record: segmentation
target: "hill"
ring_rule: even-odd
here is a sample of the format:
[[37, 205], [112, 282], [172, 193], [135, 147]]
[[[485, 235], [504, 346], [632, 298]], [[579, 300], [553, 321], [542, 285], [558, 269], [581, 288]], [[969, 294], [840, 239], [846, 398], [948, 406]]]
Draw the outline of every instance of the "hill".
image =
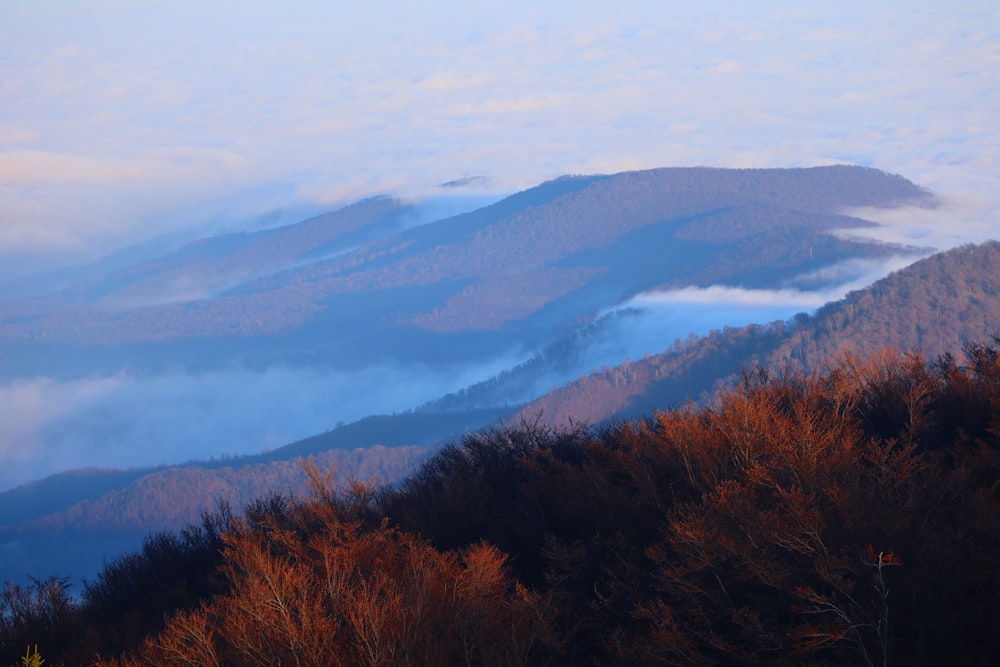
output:
[[154, 530], [178, 530], [223, 503], [237, 508], [270, 492], [298, 495], [306, 486], [305, 459], [331, 472], [338, 482], [354, 479], [383, 484], [398, 482], [444, 443], [492, 422], [509, 411], [478, 411], [447, 415], [412, 414], [370, 417], [259, 455], [144, 469], [110, 470], [77, 470], [63, 473], [0, 493], [0, 573], [3, 580], [22, 581], [42, 573], [63, 573], [75, 579], [92, 576], [104, 561], [141, 544], [143, 538]]
[[800, 314], [793, 321], [715, 331], [702, 339], [678, 345], [668, 351], [584, 377], [533, 401], [520, 411], [525, 416], [541, 415], [546, 422], [558, 424], [572, 420], [595, 423], [610, 419], [630, 417], [694, 400], [703, 403], [720, 388], [734, 386], [743, 370], [755, 367], [807, 372], [818, 372], [828, 360], [846, 353], [868, 355], [883, 347], [919, 351], [932, 358], [944, 354], [959, 354], [964, 344], [1000, 334], [1000, 243], [990, 242], [975, 246], [966, 246], [935, 254], [819, 309], [814, 315]]
[[[38, 546], [69, 532], [126, 533], [134, 546], [145, 531], [182, 526], [213, 506], [215, 497], [241, 503], [270, 488], [291, 492], [304, 486], [299, 458], [313, 456], [323, 463], [333, 462], [342, 474], [382, 480], [399, 480], [433, 446], [506, 417], [509, 422], [542, 420], [549, 424], [590, 423], [639, 416], [695, 400], [707, 404], [719, 389], [737, 384], [743, 370], [755, 367], [802, 372], [820, 372], [827, 361], [844, 353], [869, 354], [885, 346], [916, 350], [932, 357], [942, 354], [960, 355], [965, 344], [1000, 334], [1000, 243], [994, 242], [933, 255], [821, 309], [813, 316], [802, 314], [792, 322], [721, 330], [659, 355], [607, 369], [559, 388], [520, 408], [475, 409], [475, 405], [495, 400], [534, 378], [547, 376], [567, 355], [572, 356], [587, 333], [547, 349], [547, 355], [481, 385], [440, 400], [412, 413], [369, 418], [258, 456], [146, 471], [82, 472], [60, 476], [0, 494], [6, 527], [4, 571], [15, 573], [38, 564], [23, 545]], [[51, 571], [66, 572], [69, 564], [50, 560]], [[68, 479], [83, 489], [74, 497]], [[372, 445], [386, 446], [379, 450], [357, 450]]]
[[59, 577], [6, 588], [0, 595], [0, 660], [15, 660], [24, 651], [67, 666], [365, 664], [501, 665], [724, 664], [781, 666], [995, 664], [1000, 658], [996, 632], [1000, 609], [996, 572], [1000, 559], [1000, 341], [965, 345], [966, 363], [928, 362], [916, 352], [827, 361], [827, 371], [813, 376], [751, 372], [710, 407], [669, 410], [601, 430], [553, 430], [536, 423], [481, 431], [448, 445], [393, 490], [358, 484], [337, 488], [315, 467], [309, 467], [310, 497], [266, 496], [235, 516], [224, 508], [180, 533], [153, 534], [138, 551], [109, 562], [75, 601]]
[[830, 233], [873, 223], [840, 214], [843, 209], [864, 206], [934, 205], [933, 197], [904, 178], [861, 167], [835, 166], [806, 169], [745, 169], [676, 168], [558, 179], [458, 216], [407, 228], [411, 206], [389, 198], [371, 200], [287, 227], [250, 234], [233, 234], [195, 242], [172, 254], [117, 271], [41, 298], [0, 301], [0, 375], [88, 373], [114, 366], [144, 369], [182, 364], [272, 363], [292, 356], [299, 363], [347, 365], [375, 357], [464, 362], [504, 346], [535, 347], [567, 333], [602, 310], [645, 290], [667, 286], [735, 284], [768, 286], [848, 258], [883, 257], [899, 250]]

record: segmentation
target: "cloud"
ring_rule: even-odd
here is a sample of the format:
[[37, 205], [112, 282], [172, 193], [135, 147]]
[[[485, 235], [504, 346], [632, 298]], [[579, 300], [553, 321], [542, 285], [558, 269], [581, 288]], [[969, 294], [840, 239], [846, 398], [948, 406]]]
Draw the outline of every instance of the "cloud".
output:
[[15, 379], [0, 385], [0, 420], [5, 425], [0, 435], [0, 490], [65, 469], [93, 466], [124, 467], [174, 463], [223, 455], [252, 454], [281, 446], [371, 414], [401, 412], [491, 376], [524, 360], [525, 354], [511, 352], [495, 359], [457, 368], [432, 368], [424, 365], [387, 362], [351, 372], [275, 366], [264, 370], [233, 368], [202, 372], [175, 372], [152, 376], [141, 376], [125, 372], [63, 380], [45, 377]]
[[1000, 211], [997, 207], [999, 203], [989, 190], [998, 185], [992, 174], [958, 173], [951, 169], [941, 169], [934, 180], [935, 185], [932, 189], [940, 203], [933, 207], [869, 208], [849, 209], [844, 213], [877, 222], [880, 226], [850, 230], [843, 235], [874, 239], [889, 243], [942, 250], [966, 243], [980, 243], [984, 241], [1000, 239]]
[[688, 287], [670, 291], [642, 293], [630, 300], [628, 305], [642, 308], [666, 305], [697, 304], [714, 304], [730, 306], [768, 306], [776, 304], [784, 304], [796, 307], [818, 307], [824, 303], [822, 294], [815, 292], [806, 292], [795, 289], [757, 290], [717, 285], [704, 288], [696, 287]]
[[4, 127], [0, 125], [0, 145], [5, 144], [15, 144], [31, 142], [38, 140], [41, 136], [36, 132], [18, 127], [10, 126]]
[[345, 13], [332, 4], [287, 8], [185, 2], [156, 6], [99, 3], [87, 11], [71, 5], [4, 5], [0, 18], [12, 26], [0, 48], [0, 75], [5, 103], [0, 113], [0, 161], [10, 182], [0, 200], [0, 226], [43, 225], [60, 231], [42, 236], [8, 232], [0, 249], [4, 257], [45, 248], [46, 239], [73, 238], [79, 251], [92, 254], [172, 228], [196, 206], [208, 207], [262, 187], [284, 186], [294, 204], [334, 205], [387, 190], [429, 187], [464, 173], [480, 173], [508, 191], [566, 173], [677, 165], [801, 166], [848, 161], [884, 168], [934, 188], [942, 170], [979, 177], [974, 194], [998, 204], [998, 154], [1000, 85], [1000, 32], [993, 3], [853, 5], [843, 8], [780, 1], [752, 9], [728, 3], [678, 7], [675, 3], [511, 3], [502, 10], [442, 2], [414, 7], [375, 2]]
[[777, 289], [752, 289], [723, 285], [703, 287], [690, 286], [678, 289], [643, 292], [610, 310], [625, 308], [651, 309], [664, 307], [681, 309], [694, 305], [718, 306], [725, 308], [762, 308], [779, 307], [783, 311], [789, 308], [815, 309], [831, 301], [843, 298], [848, 292], [864, 288], [891, 272], [904, 268], [928, 253], [899, 253], [888, 258], [870, 259], [859, 258], [844, 260], [794, 277], [788, 281], [788, 286]]
[[75, 184], [104, 184], [124, 181], [141, 180], [150, 176], [147, 166], [138, 163], [120, 160], [110, 160], [40, 151], [19, 151], [0, 154], [0, 187], [36, 187], [42, 185], [74, 183]]
[[418, 84], [420, 88], [425, 88], [436, 93], [475, 90], [483, 90], [492, 80], [481, 73], [472, 72], [468, 73], [462, 72], [454, 68], [447, 68], [436, 72], [420, 81]]
[[636, 359], [646, 355], [662, 353], [677, 340], [686, 340], [690, 335], [705, 336], [712, 330], [789, 320], [799, 312], [813, 312], [826, 303], [840, 299], [852, 291], [864, 288], [891, 272], [901, 269], [917, 260], [922, 255], [906, 253], [882, 259], [851, 259], [793, 278], [787, 287], [776, 289], [755, 289], [718, 285], [641, 293], [601, 314], [623, 310], [638, 311], [638, 315], [606, 334], [588, 353], [588, 368], [604, 365], [616, 365], [626, 358]]

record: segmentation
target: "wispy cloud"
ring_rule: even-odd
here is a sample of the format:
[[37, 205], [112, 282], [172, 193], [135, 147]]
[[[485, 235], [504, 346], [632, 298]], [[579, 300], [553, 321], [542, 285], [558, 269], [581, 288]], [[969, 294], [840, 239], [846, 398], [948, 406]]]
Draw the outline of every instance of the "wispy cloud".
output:
[[[921, 253], [902, 253], [887, 258], [871, 259], [862, 258], [845, 260], [796, 276], [788, 281], [788, 286], [777, 289], [753, 289], [724, 285], [702, 287], [690, 286], [677, 289], [643, 292], [614, 308], [682, 308], [692, 305], [706, 305], [727, 308], [767, 308], [775, 306], [787, 313], [789, 308], [811, 310], [843, 297], [851, 291], [865, 288], [889, 273], [906, 267], [921, 257]], [[814, 285], [823, 285], [818, 290]], [[765, 323], [761, 319], [755, 323]]]
[[638, 318], [606, 336], [591, 350], [591, 356], [605, 364], [614, 364], [627, 357], [634, 359], [664, 352], [677, 340], [686, 340], [690, 335], [701, 336], [728, 326], [735, 327], [789, 320], [799, 312], [811, 313], [826, 303], [840, 299], [852, 291], [865, 288], [888, 273], [904, 268], [920, 257], [915, 254], [901, 254], [883, 259], [853, 259], [840, 262], [793, 278], [786, 287], [778, 289], [752, 289], [721, 285], [685, 288], [641, 293], [606, 312], [628, 308], [639, 311]]
[[793, 307], [817, 308], [824, 303], [823, 296], [817, 292], [807, 292], [794, 289], [758, 290], [716, 285], [704, 288], [696, 287], [688, 287], [669, 291], [645, 293], [638, 295], [629, 301], [629, 305], [639, 307], [691, 304], [716, 304], [726, 306], [768, 306], [776, 304], [783, 304]]

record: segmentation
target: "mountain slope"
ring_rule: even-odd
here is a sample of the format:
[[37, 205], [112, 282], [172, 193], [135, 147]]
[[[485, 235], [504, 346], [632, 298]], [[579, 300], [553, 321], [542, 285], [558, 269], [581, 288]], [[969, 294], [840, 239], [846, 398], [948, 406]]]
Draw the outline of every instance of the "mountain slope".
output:
[[93, 302], [103, 306], [156, 304], [162, 302], [194, 301], [212, 297], [256, 277], [335, 254], [342, 254], [362, 244], [394, 232], [403, 227], [408, 216], [415, 215], [414, 207], [387, 196], [362, 201], [339, 210], [314, 217], [292, 225], [250, 233], [233, 233], [192, 242], [163, 258], [146, 262], [66, 290], [64, 296], [76, 302]]
[[[148, 358], [172, 359], [177, 363], [223, 363], [260, 356], [262, 349], [305, 352], [313, 362], [343, 364], [360, 356], [383, 355], [463, 361], [503, 345], [536, 346], [566, 333], [601, 310], [644, 290], [670, 285], [749, 284], [771, 285], [848, 258], [885, 256], [894, 250], [878, 244], [835, 237], [830, 231], [872, 224], [838, 214], [847, 207], [934, 203], [931, 195], [901, 177], [862, 167], [837, 166], [808, 169], [663, 169], [596, 177], [570, 177], [547, 183], [470, 213], [390, 233], [408, 213], [396, 200], [373, 200], [296, 225], [251, 235], [232, 235], [193, 244], [163, 259], [142, 264], [45, 299], [0, 302], [0, 340], [11, 353], [0, 357], [0, 372], [24, 373], [35, 364], [49, 372], [72, 362], [79, 372], [102, 367], [109, 343], [116, 345], [114, 361], [141, 368]], [[69, 354], [83, 345], [92, 355]]]
[[986, 340], [1000, 333], [1000, 242], [990, 242], [976, 246], [965, 246], [933, 255], [824, 307], [811, 317], [802, 314], [791, 323], [778, 322], [763, 326], [728, 328], [676, 349], [581, 378], [530, 403], [521, 410], [525, 417], [540, 414], [549, 423], [566, 423], [569, 419], [593, 423], [608, 419], [633, 416], [695, 400], [704, 400], [720, 387], [734, 384], [741, 369], [755, 366], [816, 372], [824, 361], [842, 353], [869, 354], [884, 346], [921, 351], [930, 358], [946, 353], [959, 354], [964, 343]]
[[[84, 469], [62, 473], [0, 493], [0, 528], [28, 524], [38, 527], [78, 528], [83, 527], [136, 531], [180, 527], [196, 520], [202, 512], [212, 509], [216, 498], [238, 505], [271, 489], [291, 491], [302, 477], [301, 460], [318, 456], [321, 464], [337, 471], [338, 478], [393, 482], [406, 473], [417, 459], [446, 440], [454, 439], [508, 415], [510, 410], [486, 409], [443, 414], [409, 413], [393, 416], [372, 416], [261, 454], [191, 462], [180, 465], [116, 470]], [[169, 489], [178, 482], [191, 490], [190, 497], [179, 497]], [[108, 523], [107, 517], [119, 517]]]
[[252, 500], [273, 493], [301, 494], [307, 485], [303, 459], [312, 460], [322, 471], [334, 473], [338, 484], [350, 479], [386, 484], [399, 481], [445, 442], [492, 423], [508, 411], [483, 410], [451, 415], [412, 414], [371, 417], [260, 455], [136, 470], [79, 470], [55, 476], [0, 493], [0, 580], [24, 581], [31, 576], [45, 576], [56, 572], [78, 577], [93, 575], [104, 561], [126, 550], [137, 548], [151, 531], [183, 528], [214, 508], [220, 500], [239, 510]]
[[[921, 350], [930, 357], [945, 353], [961, 354], [963, 343], [986, 340], [1000, 332], [1000, 243], [957, 248], [921, 261], [821, 309], [812, 317], [802, 314], [794, 322], [725, 329], [672, 350], [579, 379], [530, 403], [508, 421], [543, 419], [547, 423], [590, 422], [637, 416], [698, 400], [706, 401], [718, 388], [736, 383], [741, 369], [758, 366], [816, 371], [833, 355], [846, 351], [865, 354], [884, 346]], [[487, 385], [428, 406], [421, 412], [370, 418], [259, 456], [162, 468], [134, 476], [130, 473], [80, 472], [75, 477], [94, 480], [93, 493], [49, 509], [48, 515], [18, 513], [17, 505], [67, 484], [65, 475], [0, 494], [7, 518], [1, 571], [20, 572], [33, 560], [24, 548], [37, 550], [63, 533], [131, 535], [133, 542], [148, 529], [176, 526], [195, 519], [200, 511], [210, 509], [214, 497], [225, 497], [237, 503], [271, 488], [292, 491], [303, 486], [299, 457], [314, 456], [324, 465], [335, 462], [342, 474], [368, 476], [376, 469], [380, 479], [398, 478], [435, 444], [489, 424], [508, 413], [504, 409], [467, 411], [478, 391], [503, 391]], [[555, 364], [559, 354], [572, 354], [572, 347], [550, 349]], [[357, 450], [374, 444], [389, 445], [382, 450]], [[88, 546], [82, 541], [73, 553], [83, 553]], [[519, 387], [526, 379], [514, 378]]]

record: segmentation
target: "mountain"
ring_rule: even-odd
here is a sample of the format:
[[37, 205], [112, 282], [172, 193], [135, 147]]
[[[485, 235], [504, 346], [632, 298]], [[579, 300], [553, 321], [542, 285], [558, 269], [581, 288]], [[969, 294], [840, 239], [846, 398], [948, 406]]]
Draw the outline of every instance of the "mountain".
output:
[[305, 460], [332, 474], [339, 484], [353, 479], [387, 485], [399, 481], [440, 446], [497, 420], [510, 411], [482, 410], [446, 415], [413, 413], [394, 416], [372, 416], [263, 454], [151, 468], [115, 470], [88, 469], [65, 472], [0, 493], [0, 578], [20, 581], [43, 572], [91, 576], [105, 560], [127, 550], [137, 548], [151, 531], [179, 529], [198, 520], [202, 514], [213, 510], [221, 501], [237, 509], [272, 492], [298, 495], [306, 486]]
[[[0, 303], [0, 378], [118, 372], [155, 374], [170, 368], [295, 365], [325, 372], [354, 370], [386, 358], [462, 366], [513, 345], [526, 353], [496, 375], [399, 414], [370, 416], [259, 454], [122, 470], [90, 469], [65, 472], [0, 493], [0, 579], [94, 574], [104, 560], [137, 546], [150, 530], [181, 527], [222, 500], [238, 508], [259, 497], [231, 543], [269, 568], [289, 565], [280, 549], [350, 547], [360, 566], [396, 567], [417, 556], [458, 573], [503, 574], [499, 609], [530, 609], [532, 619], [554, 619], [550, 658], [574, 646], [573, 665], [600, 655], [638, 664], [673, 653], [687, 636], [692, 662], [772, 659], [785, 649], [834, 663], [855, 649], [866, 660], [889, 644], [878, 632], [852, 643], [826, 603], [833, 598], [882, 613], [889, 580], [896, 599], [919, 600], [892, 617], [908, 638], [933, 636], [927, 645], [893, 649], [952, 656], [952, 637], [972, 620], [987, 628], [995, 602], [989, 588], [996, 550], [973, 548], [996, 539], [995, 447], [980, 446], [996, 434], [996, 349], [974, 344], [1000, 335], [1000, 242], [968, 246], [927, 257], [817, 310], [767, 324], [721, 328], [704, 337], [660, 341], [663, 352], [621, 364], [607, 345], [647, 327], [649, 314], [631, 298], [648, 291], [701, 287], [818, 289], [833, 284], [823, 270], [850, 261], [926, 251], [888, 246], [840, 233], [875, 225], [846, 213], [857, 206], [934, 205], [933, 197], [903, 178], [856, 166], [796, 170], [670, 169], [559, 179], [473, 211], [432, 221], [393, 198], [375, 198], [290, 226], [214, 237], [76, 282], [58, 292]], [[189, 562], [165, 560], [208, 534], [191, 528], [175, 540], [162, 534], [147, 541], [141, 555], [124, 556], [90, 592], [131, 580], [133, 613], [124, 614], [112, 595], [105, 610], [123, 629], [148, 616], [156, 630], [191, 590], [240, 569], [188, 571]], [[345, 478], [395, 483], [440, 451], [401, 484], [370, 495], [361, 488], [306, 504], [267, 499], [271, 491], [300, 497], [314, 478], [302, 459]], [[835, 653], [808, 643], [820, 626], [783, 627], [811, 604]], [[223, 624], [237, 617], [219, 598], [180, 618]], [[856, 361], [886, 345], [922, 353], [933, 362], [891, 355]], [[309, 529], [336, 515], [334, 539], [314, 541]], [[570, 421], [612, 425], [593, 432], [549, 430]], [[665, 609], [697, 625], [698, 635], [679, 632]], [[832, 364], [840, 370], [814, 383], [795, 374], [825, 371]], [[381, 527], [362, 533], [339, 522], [344, 517]], [[204, 562], [220, 563], [218, 532]], [[690, 401], [710, 408], [657, 414]], [[954, 612], [967, 598], [977, 603], [956, 621]], [[149, 605], [153, 588], [174, 606]], [[902, 563], [903, 581], [881, 570]], [[603, 369], [569, 382], [592, 363]], [[522, 426], [480, 431], [499, 421]], [[932, 365], [941, 353], [959, 361]], [[413, 376], [390, 378], [404, 389]]]
[[[823, 307], [814, 315], [799, 314], [793, 321], [719, 330], [658, 355], [606, 369], [560, 387], [520, 408], [474, 409], [478, 402], [488, 403], [534, 376], [546, 376], [563, 355], [575, 355], [581, 340], [600, 335], [601, 328], [586, 328], [577, 336], [547, 348], [545, 354], [490, 381], [436, 401], [416, 411], [393, 416], [371, 417], [261, 455], [136, 471], [81, 471], [57, 476], [0, 494], [0, 537], [3, 541], [1, 571], [24, 572], [25, 564], [50, 563], [52, 571], [66, 572], [70, 564], [57, 558], [39, 561], [28, 554], [57, 552], [43, 547], [72, 534], [80, 541], [72, 558], [87, 553], [92, 564], [126, 546], [134, 547], [148, 530], [178, 527], [194, 521], [219, 498], [238, 506], [270, 489], [292, 493], [305, 487], [301, 458], [313, 457], [320, 466], [336, 468], [341, 479], [352, 476], [383, 481], [397, 481], [441, 444], [498, 421], [561, 424], [572, 421], [590, 423], [635, 417], [694, 401], [706, 404], [719, 389], [737, 384], [741, 371], [755, 367], [808, 372], [820, 371], [829, 360], [845, 353], [869, 354], [885, 346], [920, 351], [932, 359], [941, 354], [960, 355], [964, 345], [1000, 334], [1000, 243], [994, 242], [964, 247], [931, 256]], [[97, 550], [83, 538], [89, 533], [113, 536]], [[615, 315], [629, 323], [631, 314]]]
[[[201, 239], [161, 255], [88, 277], [54, 293], [0, 302], [0, 379], [16, 390], [79, 381], [81, 416], [40, 432], [37, 448], [48, 447], [48, 436], [80, 449], [92, 441], [111, 451], [141, 446], [168, 461], [182, 426], [190, 434], [219, 401], [201, 398], [208, 374], [240, 369], [235, 380], [208, 385], [215, 392], [233, 392], [273, 368], [305, 369], [312, 377], [347, 377], [318, 408], [329, 433], [260, 454], [144, 469], [79, 471], [28, 484], [0, 494], [4, 571], [20, 571], [59, 532], [113, 530], [134, 541], [141, 531], [188, 522], [220, 496], [239, 502], [269, 485], [294, 489], [298, 456], [328, 457], [342, 472], [392, 481], [435, 445], [513, 414], [521, 404], [596, 367], [617, 367], [623, 357], [603, 345], [642, 325], [641, 316], [621, 306], [640, 293], [689, 287], [816, 288], [836, 284], [820, 271], [855, 260], [879, 260], [923, 250], [885, 245], [841, 232], [875, 227], [875, 223], [848, 214], [857, 207], [935, 206], [934, 196], [900, 176], [862, 167], [835, 166], [806, 169], [744, 169], [677, 168], [556, 179], [463, 214], [435, 218], [419, 205], [381, 196], [291, 225]], [[390, 369], [374, 376], [412, 400], [406, 415], [345, 419], [337, 409], [349, 399], [373, 402], [361, 416], [381, 413], [369, 386], [349, 379], [370, 368]], [[106, 402], [89, 409], [91, 377], [108, 386], [121, 377], [154, 383], [150, 402], [132, 401], [123, 415]], [[671, 401], [711, 389], [697, 384], [727, 377], [744, 357], [734, 348], [729, 362], [704, 350], [704, 364], [686, 366], [691, 383]], [[291, 391], [303, 375], [288, 375], [254, 402], [238, 403], [227, 427], [297, 399]], [[208, 459], [219, 445], [207, 439], [183, 444], [195, 459]], [[418, 409], [428, 375], [444, 396]], [[145, 431], [131, 426], [148, 412], [167, 416]], [[594, 420], [618, 413], [600, 408], [577, 416]], [[242, 452], [259, 452], [267, 441], [246, 440]], [[631, 370], [612, 371], [616, 391]], [[189, 403], [205, 399], [211, 407], [192, 414]], [[344, 453], [377, 445], [386, 447], [364, 455]], [[470, 366], [490, 369], [467, 378]], [[558, 407], [545, 408], [545, 415], [560, 416]], [[14, 424], [22, 415], [5, 415]]]
[[61, 295], [71, 302], [104, 306], [145, 306], [166, 303], [205, 300], [253, 279], [292, 267], [347, 253], [356, 247], [402, 228], [408, 217], [416, 216], [416, 207], [388, 197], [377, 197], [291, 225], [259, 231], [224, 234], [192, 242], [165, 256], [137, 264], [64, 290]]
[[534, 400], [521, 410], [522, 417], [540, 415], [548, 423], [565, 423], [571, 420], [593, 423], [636, 416], [695, 400], [703, 403], [720, 388], [732, 386], [738, 381], [741, 371], [757, 366], [778, 370], [817, 372], [827, 360], [846, 354], [869, 355], [884, 347], [920, 352], [932, 359], [944, 354], [960, 354], [964, 344], [1000, 336], [1000, 242], [990, 242], [975, 246], [964, 246], [930, 256], [819, 309], [814, 315], [800, 314], [791, 322], [718, 330], [699, 340], [674, 346], [671, 350], [587, 376]]
[[837, 166], [806, 169], [746, 169], [677, 168], [558, 179], [465, 214], [408, 227], [414, 207], [390, 198], [373, 199], [293, 225], [254, 233], [230, 234], [191, 243], [177, 251], [41, 297], [0, 301], [0, 376], [95, 373], [113, 365], [144, 369], [176, 365], [266, 364], [292, 357], [299, 363], [345, 366], [376, 357], [437, 362], [462, 362], [502, 348], [534, 348], [567, 333], [605, 309], [645, 290], [692, 285], [775, 286], [847, 258], [884, 257], [900, 249], [830, 233], [874, 224], [840, 212], [862, 206], [934, 205], [933, 197], [904, 178], [861, 167]]

